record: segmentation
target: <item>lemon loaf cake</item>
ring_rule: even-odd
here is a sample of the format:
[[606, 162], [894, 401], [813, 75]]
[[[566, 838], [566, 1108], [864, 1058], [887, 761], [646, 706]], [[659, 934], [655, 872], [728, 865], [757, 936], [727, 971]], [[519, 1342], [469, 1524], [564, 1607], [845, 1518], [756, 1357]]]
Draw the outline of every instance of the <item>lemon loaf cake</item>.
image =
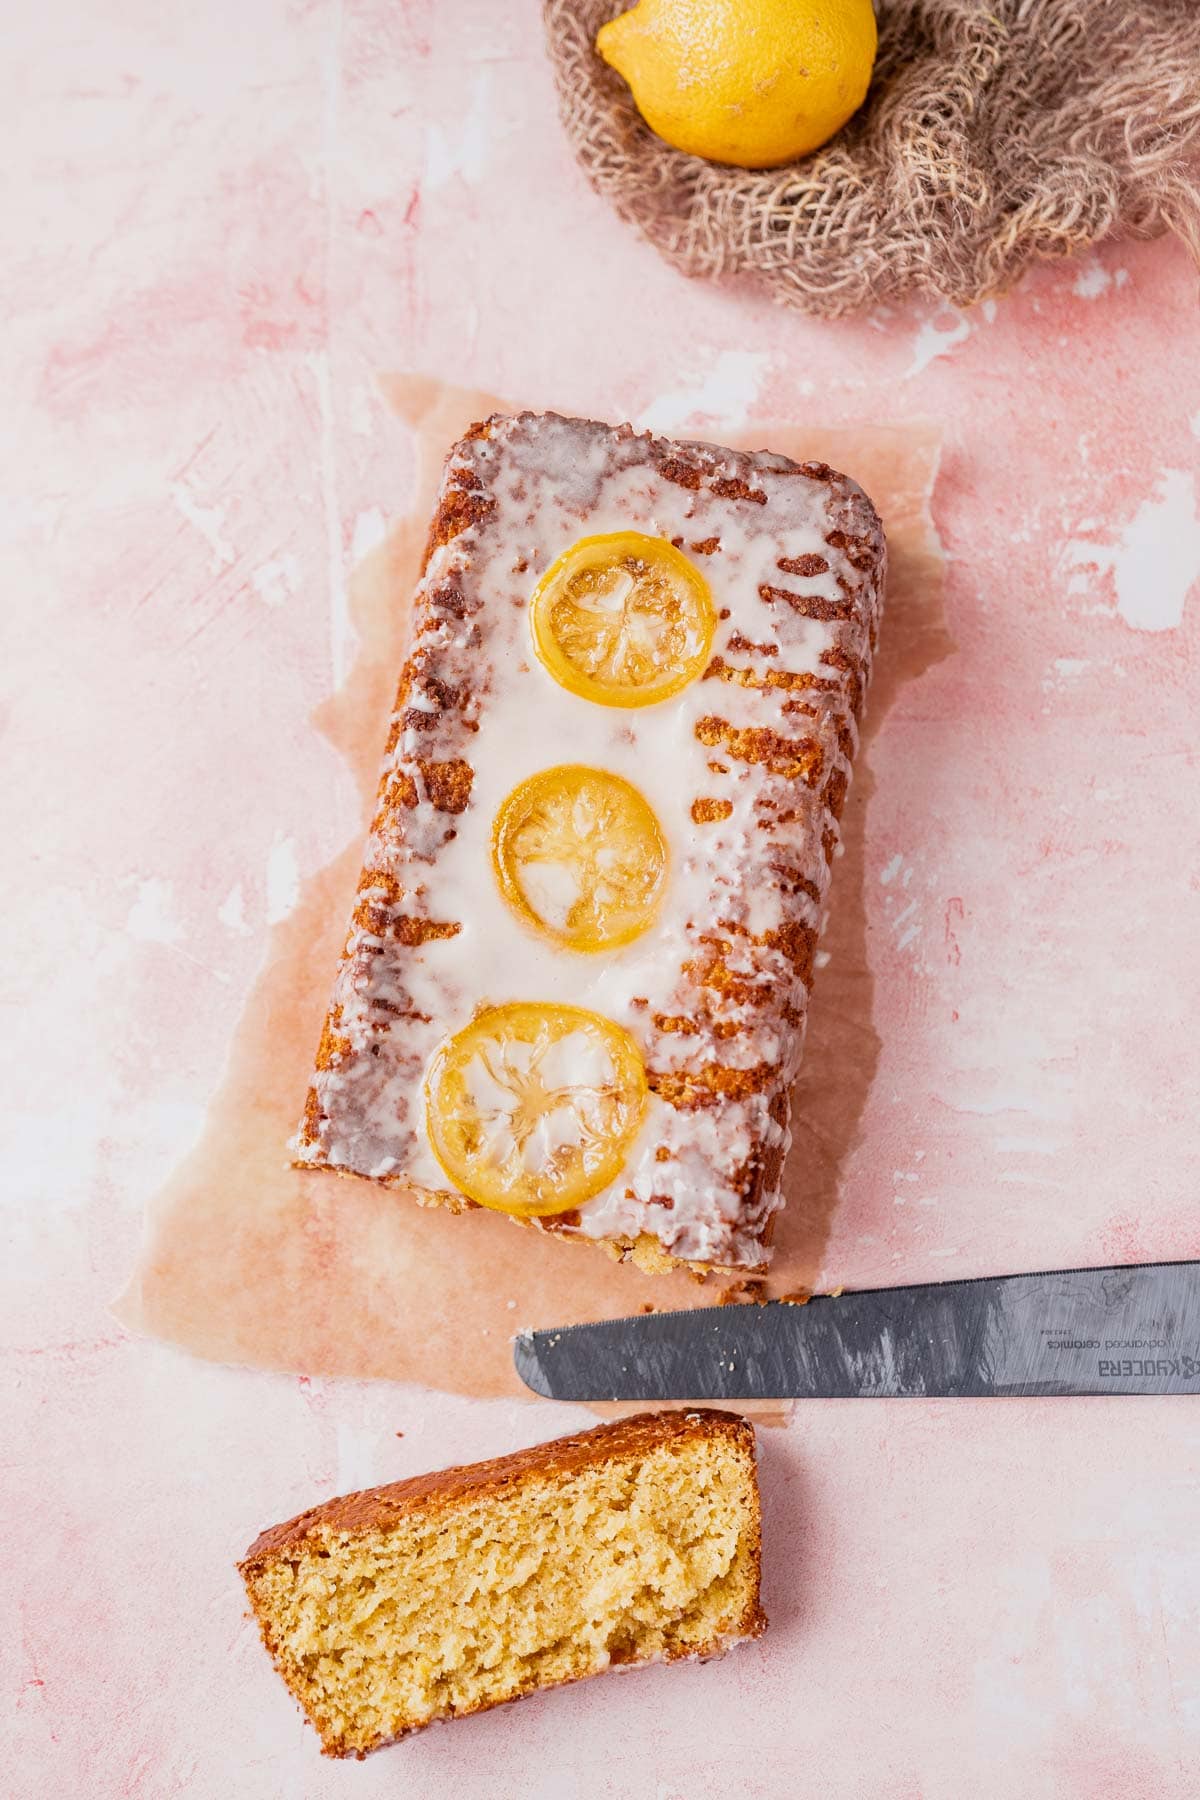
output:
[[477, 425], [447, 458], [358, 894], [294, 1154], [298, 1162], [405, 1186], [423, 1203], [491, 1206], [543, 1228], [591, 1240], [646, 1267], [756, 1268], [767, 1262], [814, 962], [882, 599], [886, 548], [877, 514], [859, 487], [824, 465], [656, 438], [585, 421], [526, 414]]
[[461, 1716], [614, 1667], [715, 1656], [766, 1628], [759, 1602], [760, 1530], [753, 1429], [734, 1414], [704, 1410], [640, 1415], [487, 1462], [335, 1499], [262, 1534], [239, 1565], [267, 1650], [331, 1756], [362, 1755], [437, 1720]]

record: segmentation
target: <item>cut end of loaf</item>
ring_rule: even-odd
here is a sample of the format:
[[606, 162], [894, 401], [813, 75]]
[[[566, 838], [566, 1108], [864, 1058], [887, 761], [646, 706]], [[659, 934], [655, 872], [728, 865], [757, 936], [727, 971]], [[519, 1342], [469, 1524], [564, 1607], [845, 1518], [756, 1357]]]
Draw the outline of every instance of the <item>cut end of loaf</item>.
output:
[[765, 1629], [759, 1598], [760, 1530], [753, 1429], [746, 1421], [718, 1411], [640, 1415], [503, 1458], [332, 1501], [262, 1535], [239, 1566], [266, 1646], [331, 1756], [362, 1755], [439, 1719], [457, 1717], [618, 1666], [716, 1655]]

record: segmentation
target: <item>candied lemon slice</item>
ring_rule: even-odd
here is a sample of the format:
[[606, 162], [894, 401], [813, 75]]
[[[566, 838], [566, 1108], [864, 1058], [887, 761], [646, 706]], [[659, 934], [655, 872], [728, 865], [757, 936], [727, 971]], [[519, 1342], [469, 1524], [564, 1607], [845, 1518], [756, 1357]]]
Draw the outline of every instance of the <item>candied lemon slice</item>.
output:
[[557, 559], [536, 586], [530, 607], [535, 650], [552, 677], [572, 692], [602, 705], [625, 707], [649, 706], [674, 694], [698, 676], [707, 664], [717, 617], [708, 584], [691, 562], [670, 541], [630, 531], [583, 538]]
[[640, 1124], [648, 1090], [638, 1046], [624, 1029], [600, 1015], [578, 1007], [521, 1001], [485, 1009], [436, 1051], [426, 1082], [427, 1126], [433, 1152], [455, 1187], [482, 1206], [523, 1216], [546, 1216], [579, 1207], [617, 1177]]
[[653, 810], [634, 786], [613, 773], [581, 765], [563, 765], [538, 772], [512, 791], [498, 811], [493, 833], [493, 863], [501, 891], [516, 912], [562, 945], [583, 952], [604, 951], [630, 942], [651, 924], [663, 891], [667, 862], [666, 844]]

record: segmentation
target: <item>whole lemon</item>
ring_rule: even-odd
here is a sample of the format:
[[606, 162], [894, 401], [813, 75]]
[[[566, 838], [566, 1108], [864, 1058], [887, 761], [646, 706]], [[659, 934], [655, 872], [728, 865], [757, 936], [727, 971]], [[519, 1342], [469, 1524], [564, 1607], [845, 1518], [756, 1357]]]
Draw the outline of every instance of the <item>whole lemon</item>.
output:
[[868, 88], [878, 41], [872, 0], [639, 0], [638, 5], [601, 27], [595, 44], [602, 57], [626, 79], [646, 124], [673, 147], [711, 160], [751, 168], [771, 168], [803, 156], [828, 140], [861, 105]]

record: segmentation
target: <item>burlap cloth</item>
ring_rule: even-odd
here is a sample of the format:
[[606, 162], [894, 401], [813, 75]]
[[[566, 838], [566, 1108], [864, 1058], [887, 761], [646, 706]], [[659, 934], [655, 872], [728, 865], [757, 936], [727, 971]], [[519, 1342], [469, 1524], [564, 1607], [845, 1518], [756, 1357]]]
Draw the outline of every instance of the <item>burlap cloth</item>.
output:
[[691, 275], [749, 274], [774, 298], [831, 318], [919, 289], [963, 305], [1010, 286], [1033, 261], [1066, 256], [1116, 232], [1147, 239], [1174, 230], [1200, 263], [1200, 0], [881, 0], [878, 61], [864, 108], [831, 143], [810, 157], [781, 169], [755, 172], [719, 166], [670, 149], [642, 122], [626, 84], [592, 49], [599, 24], [626, 9], [627, 0], [545, 0], [546, 29], [566, 130], [593, 185], [674, 264]]

